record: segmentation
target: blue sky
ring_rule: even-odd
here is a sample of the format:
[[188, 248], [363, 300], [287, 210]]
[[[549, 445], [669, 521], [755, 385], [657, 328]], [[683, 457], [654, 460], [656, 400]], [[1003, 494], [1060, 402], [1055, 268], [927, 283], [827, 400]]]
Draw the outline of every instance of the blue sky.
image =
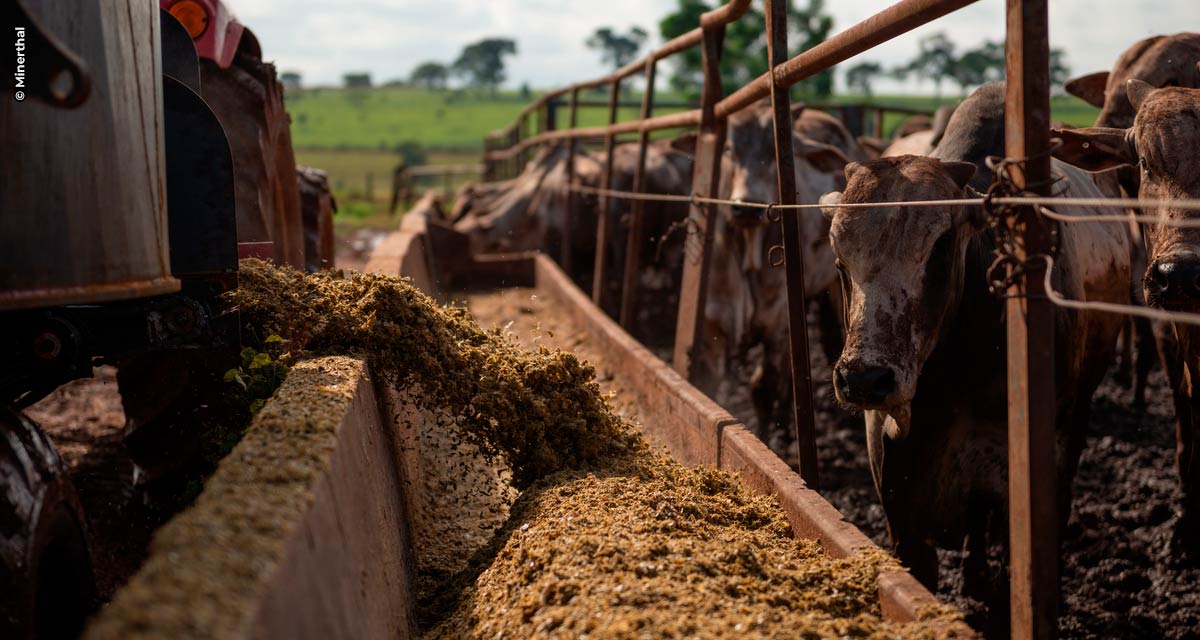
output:
[[[504, 36], [516, 39], [519, 53], [508, 62], [510, 87], [526, 82], [540, 89], [606, 73], [595, 52], [586, 48], [583, 42], [598, 25], [627, 29], [636, 24], [657, 36], [657, 21], [678, 4], [675, 0], [225, 0], [260, 38], [266, 58], [274, 60], [281, 69], [302, 71], [306, 84], [334, 84], [345, 71], [366, 70], [378, 81], [407, 76], [415, 65], [425, 60], [452, 61], [463, 45], [484, 37]], [[1136, 40], [1151, 34], [1200, 31], [1200, 0], [1050, 0], [1051, 44], [1066, 50], [1073, 75], [1110, 68], [1119, 53]], [[961, 47], [971, 47], [986, 39], [1003, 39], [1003, 0], [982, 0], [974, 5], [861, 55], [858, 59], [882, 61], [886, 66], [911, 58], [922, 35], [943, 30]], [[825, 5], [835, 20], [836, 33], [891, 5], [891, 0], [828, 0]], [[930, 92], [930, 85], [880, 83], [879, 91]]]

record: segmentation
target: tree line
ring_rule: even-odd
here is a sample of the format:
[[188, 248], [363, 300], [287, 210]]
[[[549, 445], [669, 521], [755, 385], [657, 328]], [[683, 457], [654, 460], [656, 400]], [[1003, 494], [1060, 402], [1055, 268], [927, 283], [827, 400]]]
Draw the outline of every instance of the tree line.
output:
[[[988, 40], [973, 48], [960, 50], [943, 31], [921, 38], [917, 53], [911, 60], [889, 68], [875, 61], [860, 62], [844, 70], [844, 82], [850, 90], [871, 96], [875, 80], [885, 77], [932, 82], [937, 97], [942, 95], [943, 82], [954, 82], [965, 96], [968, 88], [1004, 78], [1004, 43]], [[505, 58], [518, 53], [515, 40], [496, 36], [466, 45], [454, 62], [424, 61], [413, 69], [408, 79], [410, 84], [431, 89], [446, 89], [451, 78], [458, 78], [465, 87], [493, 92], [506, 80]], [[752, 6], [741, 19], [727, 26], [720, 66], [726, 94], [767, 72], [765, 18], [762, 11]], [[825, 0], [788, 0], [789, 56], [827, 40], [834, 26], [832, 17], [825, 10]], [[622, 31], [608, 25], [596, 29], [584, 43], [599, 54], [601, 61], [616, 70], [637, 58], [649, 40], [649, 32], [636, 25]], [[688, 98], [697, 98], [703, 81], [699, 46], [671, 57], [668, 78], [671, 88]], [[696, 28], [702, 14], [715, 8], [710, 0], [677, 0], [677, 9], [659, 21], [658, 32], [664, 42]], [[832, 68], [799, 82], [795, 90], [803, 96], [822, 97], [833, 94], [834, 76]], [[1051, 49], [1051, 83], [1060, 86], [1070, 72], [1062, 49]]]
[[[971, 87], [1005, 79], [1005, 50], [1003, 42], [987, 40], [976, 47], [959, 51], [955, 44], [943, 31], [921, 38], [916, 56], [909, 61], [886, 69], [879, 62], [867, 61], [849, 67], [844, 74], [848, 89], [872, 96], [873, 83], [877, 78], [888, 77], [899, 80], [911, 79], [932, 82], [937, 97], [942, 97], [942, 83], [948, 81], [955, 83], [964, 97]], [[1065, 52], [1057, 47], [1050, 50], [1050, 78], [1052, 86], [1061, 86], [1069, 75]]]

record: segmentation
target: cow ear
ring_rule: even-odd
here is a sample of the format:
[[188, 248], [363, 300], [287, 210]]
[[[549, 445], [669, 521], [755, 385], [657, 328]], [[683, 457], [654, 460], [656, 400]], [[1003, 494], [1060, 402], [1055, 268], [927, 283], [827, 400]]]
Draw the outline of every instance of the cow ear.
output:
[[807, 105], [803, 102], [795, 102], [790, 105], [790, 115], [793, 122], [800, 118]]
[[866, 150], [878, 156], [889, 146], [888, 142], [880, 138], [868, 136], [859, 136], [857, 139], [858, 143]]
[[840, 171], [845, 167], [849, 160], [840, 149], [831, 145], [806, 140], [802, 142], [796, 140], [799, 144], [795, 154], [802, 156], [818, 170], [822, 172], [829, 173]]
[[973, 163], [956, 161], [941, 161], [941, 165], [947, 172], [956, 185], [961, 189], [966, 187], [977, 171], [977, 167]]
[[1156, 88], [1140, 79], [1133, 78], [1126, 81], [1126, 93], [1130, 102], [1133, 106], [1135, 111], [1140, 110], [1142, 104], [1145, 100]]
[[821, 211], [824, 218], [829, 221], [832, 221], [839, 207], [830, 206], [840, 204], [843, 194], [842, 192], [834, 191], [823, 195], [819, 200], [819, 204], [823, 205]]
[[670, 146], [674, 149], [690, 156], [694, 156], [696, 147], [697, 137], [696, 133], [692, 132], [679, 135], [670, 141]]
[[1061, 139], [1062, 143], [1053, 153], [1053, 157], [1090, 172], [1100, 172], [1126, 164], [1136, 164], [1136, 158], [1132, 157], [1129, 146], [1126, 142], [1126, 129], [1093, 127], [1071, 130], [1051, 129], [1052, 137]]
[[1110, 72], [1102, 71], [1067, 80], [1064, 86], [1066, 92], [1081, 99], [1095, 107], [1102, 108], [1105, 101], [1105, 92]]

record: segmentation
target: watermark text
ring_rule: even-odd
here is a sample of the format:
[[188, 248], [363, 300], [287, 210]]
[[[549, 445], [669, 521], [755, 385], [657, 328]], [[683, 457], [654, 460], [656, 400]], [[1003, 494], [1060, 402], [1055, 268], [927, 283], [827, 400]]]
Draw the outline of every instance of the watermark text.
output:
[[23, 101], [25, 98], [25, 88], [26, 75], [25, 71], [26, 63], [25, 49], [26, 51], [25, 36], [25, 27], [15, 27], [15, 70], [13, 74], [14, 82], [14, 98], [18, 101]]

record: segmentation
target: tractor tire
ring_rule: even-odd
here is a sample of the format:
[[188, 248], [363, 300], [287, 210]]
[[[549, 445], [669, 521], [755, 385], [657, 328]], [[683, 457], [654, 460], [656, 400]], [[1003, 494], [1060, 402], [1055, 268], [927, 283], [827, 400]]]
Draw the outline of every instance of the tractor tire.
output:
[[17, 411], [0, 407], [0, 585], [0, 637], [18, 639], [78, 637], [85, 621], [96, 605], [96, 590], [82, 509], [64, 465], [50, 440], [36, 424]]
[[249, 29], [243, 34], [232, 64], [224, 70], [210, 59], [200, 59], [202, 96], [220, 120], [229, 142], [234, 166], [238, 242], [274, 242], [273, 256], [274, 262], [303, 269], [305, 265], [303, 226], [295, 174], [295, 159], [290, 136], [290, 118], [284, 107], [284, 89], [278, 79], [274, 65], [263, 61], [259, 44]]

